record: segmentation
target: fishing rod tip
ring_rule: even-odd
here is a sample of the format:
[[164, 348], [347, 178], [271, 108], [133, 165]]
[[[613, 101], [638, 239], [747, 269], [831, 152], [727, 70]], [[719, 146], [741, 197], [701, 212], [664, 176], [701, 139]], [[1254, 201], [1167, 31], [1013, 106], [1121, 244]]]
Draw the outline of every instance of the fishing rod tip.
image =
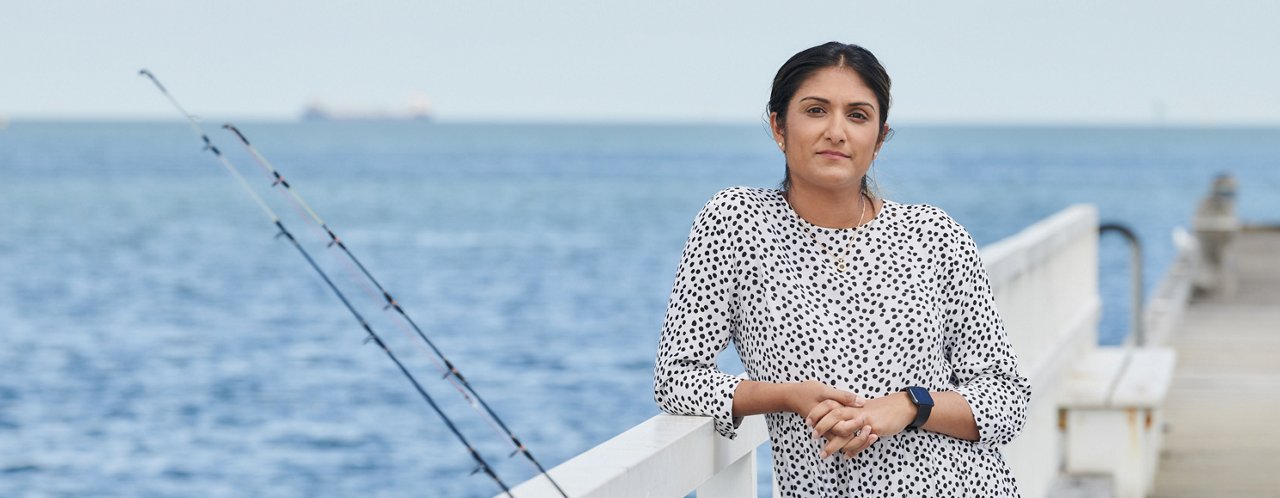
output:
[[[250, 143], [243, 133], [231, 123], [227, 122], [221, 127], [234, 133], [247, 147]], [[283, 179], [278, 179], [276, 183], [280, 183]], [[277, 173], [277, 179], [279, 176]]]
[[140, 75], [151, 75], [151, 73], [148, 69], [144, 68], [143, 68], [138, 71], [139, 76]]

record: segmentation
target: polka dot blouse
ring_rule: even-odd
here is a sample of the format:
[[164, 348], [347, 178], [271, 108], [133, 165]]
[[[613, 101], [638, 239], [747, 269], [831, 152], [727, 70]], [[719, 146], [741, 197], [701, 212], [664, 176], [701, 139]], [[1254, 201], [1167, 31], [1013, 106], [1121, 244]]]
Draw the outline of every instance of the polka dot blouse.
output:
[[[914, 385], [960, 393], [973, 409], [981, 440], [974, 442], [913, 428], [880, 440], [852, 459], [818, 457], [824, 440], [812, 440], [802, 417], [791, 413], [767, 413], [777, 482], [783, 497], [913, 496], [1018, 496], [1016, 484], [998, 449], [1022, 429], [1031, 387], [1018, 372], [1016, 357], [1007, 339], [975, 243], [966, 231], [940, 209], [925, 205], [905, 205], [886, 200], [875, 218], [858, 229], [827, 229], [811, 225], [797, 215], [778, 190], [739, 188], [725, 189], [710, 200], [696, 218], [680, 263], [666, 314], [655, 371], [655, 397], [662, 410], [675, 414], [712, 416], [721, 435], [733, 438], [737, 421], [732, 418], [732, 395], [741, 378], [717, 370], [715, 358], [732, 340], [750, 379], [778, 383], [802, 382], [811, 379], [870, 398], [886, 396]], [[819, 239], [835, 254], [843, 254], [851, 236], [847, 272], [838, 272], [835, 261], [814, 239]]]

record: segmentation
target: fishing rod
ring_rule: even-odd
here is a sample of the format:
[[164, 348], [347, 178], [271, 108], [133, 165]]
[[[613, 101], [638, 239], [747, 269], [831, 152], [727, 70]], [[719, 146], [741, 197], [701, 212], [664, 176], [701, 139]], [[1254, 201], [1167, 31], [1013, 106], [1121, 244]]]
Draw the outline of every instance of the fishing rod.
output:
[[513, 498], [510, 489], [460, 431], [418, 381], [388, 347], [341, 291], [295, 238], [276, 214], [254, 190], [236, 168], [211, 141], [193, 116], [185, 110], [149, 70], [141, 69], [138, 74], [148, 77], [182, 115], [186, 117], [193, 131], [204, 143], [204, 149], [212, 152], [229, 173], [235, 178], [266, 214], [278, 231], [277, 237], [285, 237], [293, 245], [355, 318], [366, 333], [367, 340], [377, 344], [410, 382], [415, 389], [465, 447], [478, 466], [472, 473], [483, 472], [491, 478], [508, 496]]
[[307, 213], [314, 224], [328, 236], [327, 247], [338, 247], [346, 256], [349, 263], [353, 264], [376, 289], [386, 303], [383, 309], [394, 309], [399, 316], [435, 354], [436, 363], [445, 378], [457, 379], [454, 385], [473, 408], [484, 413], [498, 426], [494, 428], [506, 436], [516, 448], [510, 456], [520, 453], [543, 475], [562, 496], [568, 496], [542, 465], [491, 408], [456, 367], [424, 332], [393, 297], [369, 271], [365, 265], [350, 251], [346, 245], [275, 167], [258, 150], [236, 126], [228, 122], [223, 128], [233, 133], [272, 181], [272, 187], [283, 187], [282, 192], [296, 208]]

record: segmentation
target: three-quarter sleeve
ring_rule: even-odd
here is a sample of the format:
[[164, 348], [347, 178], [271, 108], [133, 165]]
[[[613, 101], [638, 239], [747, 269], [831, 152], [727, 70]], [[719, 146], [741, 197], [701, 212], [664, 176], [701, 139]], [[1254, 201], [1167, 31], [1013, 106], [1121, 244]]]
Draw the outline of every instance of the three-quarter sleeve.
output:
[[942, 248], [946, 263], [942, 277], [945, 319], [945, 348], [952, 367], [954, 391], [962, 395], [971, 407], [979, 434], [979, 443], [1001, 445], [1009, 443], [1021, 430], [1025, 423], [1031, 388], [1028, 379], [1019, 373], [1017, 359], [995, 305], [990, 282], [973, 239], [959, 224], [944, 215], [948, 231], [953, 230], [954, 236], [942, 237], [946, 244]]
[[739, 255], [734, 241], [740, 236], [736, 228], [732, 190], [718, 193], [707, 203], [694, 221], [676, 275], [666, 313], [656, 360], [654, 388], [655, 400], [661, 409], [670, 414], [712, 416], [718, 433], [730, 438], [736, 437], [735, 429], [740, 420], [734, 420], [732, 413], [733, 393], [742, 379], [718, 370], [715, 359], [727, 346], [738, 325], [737, 282]]

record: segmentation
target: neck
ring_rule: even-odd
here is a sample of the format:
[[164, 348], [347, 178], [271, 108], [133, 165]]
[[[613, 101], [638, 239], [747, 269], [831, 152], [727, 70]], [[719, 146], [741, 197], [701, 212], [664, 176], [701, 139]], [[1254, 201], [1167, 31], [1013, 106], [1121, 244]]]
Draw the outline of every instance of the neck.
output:
[[860, 189], [828, 190], [807, 188], [794, 183], [786, 193], [786, 197], [793, 210], [803, 219], [814, 225], [825, 228], [855, 228], [875, 217], [876, 205], [870, 197], [862, 193]]

